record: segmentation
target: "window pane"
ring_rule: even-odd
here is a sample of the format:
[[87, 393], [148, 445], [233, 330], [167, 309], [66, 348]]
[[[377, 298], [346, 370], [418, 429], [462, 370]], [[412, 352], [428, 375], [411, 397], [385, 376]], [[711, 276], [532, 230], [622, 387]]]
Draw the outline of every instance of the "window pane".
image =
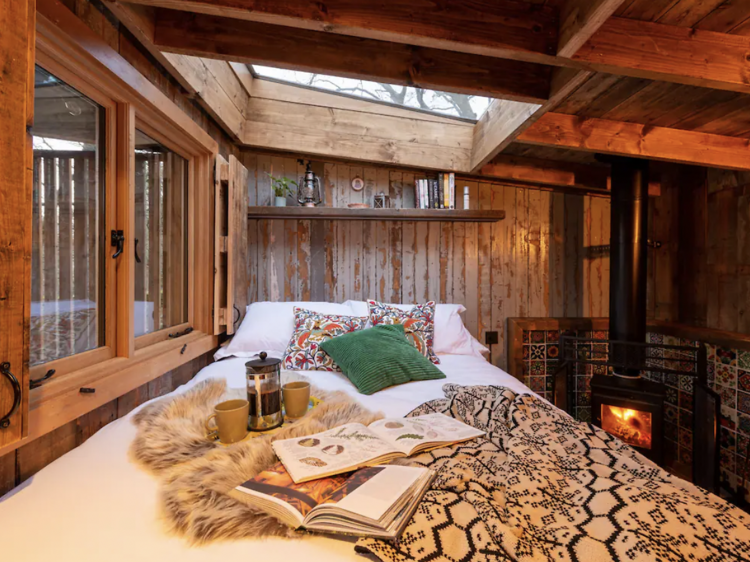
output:
[[103, 344], [104, 312], [103, 287], [103, 254], [104, 152], [104, 109], [94, 102], [38, 66], [35, 75], [35, 117], [33, 141], [34, 154], [31, 323], [30, 362], [32, 366], [93, 349]]
[[140, 131], [136, 131], [135, 222], [138, 255], [140, 259], [135, 265], [135, 336], [142, 335], [187, 322], [187, 161]]
[[329, 91], [352, 97], [358, 97], [365, 100], [388, 103], [419, 110], [476, 121], [481, 117], [492, 101], [492, 98], [404, 86], [358, 79], [311, 73], [257, 65], [251, 65], [256, 74], [262, 77], [312, 88]]

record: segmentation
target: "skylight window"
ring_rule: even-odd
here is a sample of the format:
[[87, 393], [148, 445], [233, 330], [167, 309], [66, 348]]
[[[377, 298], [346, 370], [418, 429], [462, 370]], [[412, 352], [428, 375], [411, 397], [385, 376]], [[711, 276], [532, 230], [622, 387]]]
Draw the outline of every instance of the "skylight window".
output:
[[433, 113], [477, 121], [491, 103], [491, 98], [424, 89], [363, 80], [275, 68], [257, 65], [253, 65], [253, 69], [258, 76], [303, 86], [324, 90], [377, 102], [382, 102]]

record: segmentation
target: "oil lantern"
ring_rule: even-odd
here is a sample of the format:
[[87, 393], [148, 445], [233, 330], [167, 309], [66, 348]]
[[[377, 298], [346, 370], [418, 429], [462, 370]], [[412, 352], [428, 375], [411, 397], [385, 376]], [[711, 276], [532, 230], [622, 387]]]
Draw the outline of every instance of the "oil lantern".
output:
[[314, 207], [321, 203], [321, 193], [320, 180], [314, 173], [311, 168], [311, 164], [308, 160], [304, 176], [299, 180], [298, 195], [297, 200], [300, 205], [307, 207]]

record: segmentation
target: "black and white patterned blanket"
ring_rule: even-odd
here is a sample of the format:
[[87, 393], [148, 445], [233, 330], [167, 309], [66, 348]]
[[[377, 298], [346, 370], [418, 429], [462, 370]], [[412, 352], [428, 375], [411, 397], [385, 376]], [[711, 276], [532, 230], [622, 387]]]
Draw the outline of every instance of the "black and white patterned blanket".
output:
[[446, 398], [426, 403], [409, 415], [439, 411], [487, 432], [487, 437], [420, 455], [412, 459], [437, 471], [439, 476], [397, 544], [371, 539], [360, 539], [356, 549], [372, 553], [384, 561], [487, 561], [491, 560], [580, 562], [597, 561], [750, 561], [750, 516], [719, 498], [658, 468], [627, 445], [590, 424], [576, 422], [560, 410], [530, 394], [517, 395], [505, 387], [464, 387], [449, 384], [444, 387]]

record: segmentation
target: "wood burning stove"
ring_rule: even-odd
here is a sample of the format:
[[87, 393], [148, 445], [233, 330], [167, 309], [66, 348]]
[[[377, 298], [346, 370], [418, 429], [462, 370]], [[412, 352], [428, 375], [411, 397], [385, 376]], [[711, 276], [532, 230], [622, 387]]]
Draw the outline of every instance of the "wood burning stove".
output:
[[[622, 157], [600, 158], [611, 164], [610, 319], [609, 340], [565, 336], [561, 338], [561, 366], [555, 381], [555, 403], [564, 409], [570, 402], [572, 386], [568, 382], [568, 369], [573, 364], [596, 364], [598, 372], [590, 380], [593, 423], [632, 446], [659, 465], [664, 465], [664, 444], [665, 386], [659, 381], [643, 377], [644, 373], [666, 373], [695, 379], [693, 411], [704, 419], [695, 418], [694, 425], [695, 452], [705, 452], [706, 458], [694, 454], [693, 481], [715, 492], [718, 487], [718, 439], [719, 397], [708, 388], [705, 348], [684, 348], [646, 343], [646, 286], [648, 214], [648, 161]], [[593, 357], [585, 350], [607, 348], [606, 357]], [[667, 363], [655, 359], [664, 357], [667, 353], [681, 357], [680, 361]]]
[[635, 448], [645, 456], [661, 466], [664, 461], [664, 445], [663, 436], [665, 385], [641, 378], [626, 378], [609, 375], [595, 375], [591, 382], [593, 423]]

